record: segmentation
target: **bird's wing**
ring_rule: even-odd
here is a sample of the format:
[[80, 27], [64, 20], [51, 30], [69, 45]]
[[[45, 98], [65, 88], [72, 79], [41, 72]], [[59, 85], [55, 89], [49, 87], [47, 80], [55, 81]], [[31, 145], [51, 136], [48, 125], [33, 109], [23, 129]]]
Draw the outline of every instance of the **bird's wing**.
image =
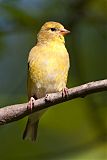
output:
[[31, 95], [31, 82], [29, 74], [29, 63], [28, 61], [28, 65], [27, 76], [27, 87], [28, 99], [30, 99]]

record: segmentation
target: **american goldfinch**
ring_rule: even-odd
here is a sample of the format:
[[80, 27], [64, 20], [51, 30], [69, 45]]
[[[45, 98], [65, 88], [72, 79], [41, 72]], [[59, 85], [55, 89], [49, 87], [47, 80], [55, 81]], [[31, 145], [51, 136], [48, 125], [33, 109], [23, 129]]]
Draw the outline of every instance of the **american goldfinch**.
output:
[[[69, 67], [70, 67], [69, 60], [69, 56], [66, 48], [65, 45], [64, 35], [65, 35], [71, 31], [66, 30], [63, 25], [57, 22], [49, 21], [51, 22], [47, 22], [41, 27], [40, 31], [37, 36], [37, 43], [31, 50], [29, 54], [28, 61], [28, 97], [32, 102], [32, 97], [35, 99], [41, 98], [45, 96], [46, 94], [60, 91], [66, 88], [67, 79]], [[36, 140], [39, 120], [41, 116], [44, 112], [44, 110], [33, 113], [28, 117], [28, 121], [25, 130], [24, 129], [23, 139], [31, 139], [32, 141]]]

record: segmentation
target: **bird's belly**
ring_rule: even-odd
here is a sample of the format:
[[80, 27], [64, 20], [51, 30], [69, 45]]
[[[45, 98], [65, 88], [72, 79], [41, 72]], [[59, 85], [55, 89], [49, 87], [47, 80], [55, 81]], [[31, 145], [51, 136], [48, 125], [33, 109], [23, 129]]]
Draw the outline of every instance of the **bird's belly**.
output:
[[[41, 81], [37, 81], [35, 84], [35, 88], [34, 89], [36, 92], [37, 97], [42, 97], [46, 95], [47, 93], [51, 93], [61, 91], [66, 85], [65, 81], [64, 81], [59, 77], [55, 74], [47, 74], [44, 79], [44, 76]], [[58, 78], [60, 79], [57, 79]]]
[[37, 98], [43, 97], [44, 96], [48, 93], [56, 92], [60, 91], [65, 87], [66, 87], [67, 78], [69, 66], [69, 63], [68, 58], [64, 57], [52, 56], [54, 57], [48, 57], [38, 58], [38, 61], [32, 61], [32, 63], [30, 65], [30, 77], [33, 84], [33, 86], [31, 90], [32, 93], [36, 93]]
[[62, 90], [62, 88], [66, 87], [67, 71], [67, 69], [60, 69], [60, 67], [56, 69], [57, 68], [52, 67], [48, 68], [46, 66], [43, 68], [41, 68], [40, 72], [39, 72], [33, 75], [36, 75], [34, 79], [33, 77], [34, 83], [32, 90], [33, 93], [36, 93], [36, 96], [39, 98], [44, 96], [48, 93], [57, 92]]

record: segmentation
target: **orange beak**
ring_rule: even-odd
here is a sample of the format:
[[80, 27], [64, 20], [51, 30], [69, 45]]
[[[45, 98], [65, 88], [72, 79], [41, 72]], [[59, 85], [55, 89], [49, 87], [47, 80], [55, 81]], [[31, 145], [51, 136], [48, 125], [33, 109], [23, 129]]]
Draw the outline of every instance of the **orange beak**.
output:
[[63, 36], [69, 33], [70, 33], [70, 31], [63, 28], [64, 29], [60, 29], [60, 34], [64, 35]]

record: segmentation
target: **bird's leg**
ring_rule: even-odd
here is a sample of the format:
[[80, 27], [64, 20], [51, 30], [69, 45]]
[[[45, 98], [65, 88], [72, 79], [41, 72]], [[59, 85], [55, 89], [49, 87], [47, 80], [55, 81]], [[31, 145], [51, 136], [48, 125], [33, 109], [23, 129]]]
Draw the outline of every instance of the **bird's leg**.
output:
[[64, 98], [68, 97], [68, 88], [66, 87], [62, 89], [62, 96], [63, 98], [66, 97]]
[[31, 97], [28, 103], [27, 108], [31, 110], [32, 111], [33, 106], [34, 108], [34, 104], [35, 100], [34, 97]]

